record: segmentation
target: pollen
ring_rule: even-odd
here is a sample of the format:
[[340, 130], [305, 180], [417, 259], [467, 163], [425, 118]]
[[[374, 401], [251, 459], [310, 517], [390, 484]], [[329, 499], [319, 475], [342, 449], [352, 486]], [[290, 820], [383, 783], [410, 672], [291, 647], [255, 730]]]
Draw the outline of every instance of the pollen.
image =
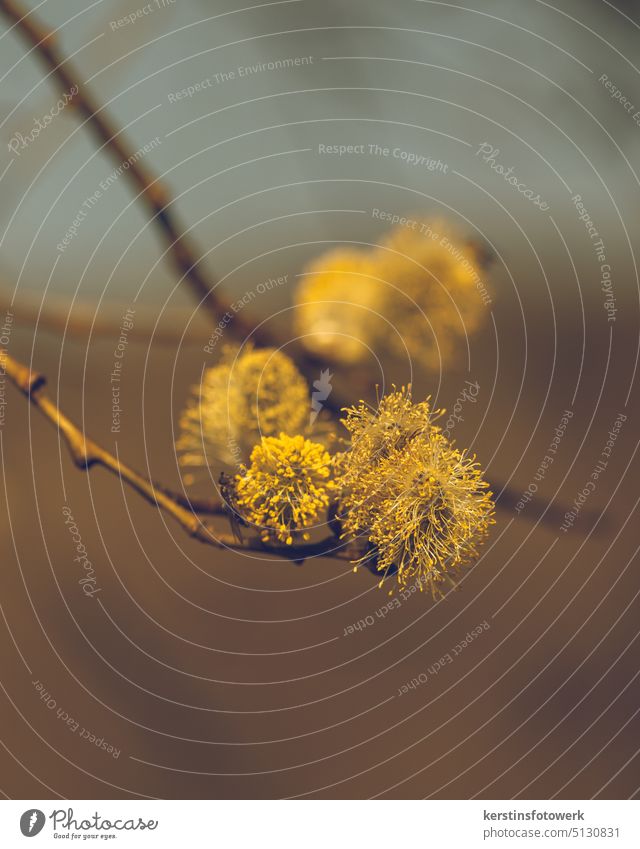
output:
[[435, 597], [442, 594], [442, 586], [454, 582], [451, 575], [478, 556], [478, 549], [493, 522], [494, 505], [489, 487], [475, 458], [455, 448], [436, 424], [439, 411], [431, 411], [428, 401], [412, 404], [410, 389], [401, 389], [383, 398], [375, 411], [363, 404], [348, 410], [344, 423], [351, 435], [351, 448], [342, 455], [339, 484], [342, 488], [339, 511], [345, 536], [367, 540], [369, 549], [360, 562], [375, 557], [376, 568], [382, 575], [379, 587], [393, 574], [402, 587], [415, 580], [421, 589], [428, 588]]
[[281, 542], [292, 546], [295, 536], [322, 521], [335, 486], [331, 478], [332, 459], [322, 444], [312, 442], [301, 435], [290, 436], [283, 433], [276, 437], [265, 437], [252, 449], [250, 462], [235, 478], [235, 503], [243, 519], [258, 529], [263, 542]]

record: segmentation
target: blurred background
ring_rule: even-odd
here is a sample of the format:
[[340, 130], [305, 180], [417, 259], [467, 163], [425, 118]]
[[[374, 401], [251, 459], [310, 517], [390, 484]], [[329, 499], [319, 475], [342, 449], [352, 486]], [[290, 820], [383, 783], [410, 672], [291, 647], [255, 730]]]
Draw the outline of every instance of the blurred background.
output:
[[[54, 429], [3, 379], [0, 622], [1, 682], [0, 791], [10, 798], [223, 797], [630, 798], [640, 789], [638, 654], [637, 416], [640, 99], [637, 62], [640, 25], [636, 4], [603, 0], [480, 2], [286, 0], [248, 6], [226, 0], [48, 1], [25, 4], [77, 70], [80, 91], [90, 91], [146, 169], [159, 178], [206, 271], [233, 300], [272, 277], [288, 279], [251, 301], [245, 313], [277, 330], [285, 343], [294, 336], [293, 295], [306, 265], [328, 248], [374, 245], [391, 226], [374, 213], [445, 219], [488, 254], [482, 277], [491, 295], [480, 331], [461, 340], [459, 356], [428, 368], [374, 349], [357, 374], [330, 363], [341, 398], [375, 397], [374, 385], [413, 382], [415, 396], [431, 394], [436, 405], [452, 408], [468, 381], [480, 385], [476, 402], [464, 404], [454, 439], [477, 454], [497, 494], [509, 487], [490, 538], [458, 589], [437, 603], [417, 593], [381, 616], [387, 597], [370, 574], [326, 558], [299, 566], [254, 554], [222, 553], [187, 538], [176, 525], [102, 470], [76, 471]], [[154, 479], [179, 488], [175, 428], [191, 387], [218, 356], [204, 350], [212, 328], [207, 315], [166, 259], [167, 246], [116, 157], [96, 142], [73, 103], [52, 114], [63, 91], [32, 45], [6, 15], [0, 14], [0, 291], [4, 349], [48, 376], [51, 395], [95, 440]], [[136, 311], [122, 361], [120, 432], [113, 433], [111, 372], [126, 310]], [[101, 592], [86, 598], [62, 508], [71, 509]], [[531, 486], [566, 411], [573, 413], [533, 501], [517, 511], [513, 504]], [[579, 498], [609, 441], [606, 465], [568, 532], [561, 517]], [[409, 154], [442, 162], [435, 171], [411, 162]], [[484, 622], [488, 625], [455, 656], [453, 650]], [[422, 675], [427, 681], [402, 693], [402, 687]], [[363, 152], [330, 153], [339, 144]], [[30, 139], [37, 118], [48, 125]]]

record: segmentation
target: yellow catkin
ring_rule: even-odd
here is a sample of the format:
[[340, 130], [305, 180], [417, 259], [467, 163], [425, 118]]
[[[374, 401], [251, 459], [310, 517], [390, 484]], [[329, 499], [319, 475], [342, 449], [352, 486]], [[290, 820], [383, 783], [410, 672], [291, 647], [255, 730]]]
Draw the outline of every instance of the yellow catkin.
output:
[[312, 442], [300, 435], [290, 436], [282, 432], [278, 437], [263, 437], [260, 443], [253, 448], [249, 465], [242, 468], [235, 480], [235, 504], [243, 520], [259, 529], [263, 540], [284, 542], [287, 546], [293, 544], [295, 535], [319, 522], [328, 506], [335, 485], [331, 479], [331, 457], [322, 444]]
[[487, 313], [485, 303], [491, 299], [481, 276], [482, 271], [478, 249], [456, 234], [446, 222], [433, 219], [413, 219], [415, 227], [397, 227], [384, 236], [378, 245], [368, 249], [334, 249], [317, 258], [307, 266], [295, 295], [297, 329], [305, 346], [316, 355], [342, 363], [359, 363], [371, 358], [371, 350], [410, 358], [429, 368], [435, 368], [452, 359], [465, 338], [479, 328]]
[[247, 459], [251, 448], [264, 436], [272, 436], [281, 432], [291, 434], [302, 430], [309, 417], [310, 395], [307, 383], [290, 358], [278, 350], [269, 348], [261, 349], [246, 346], [241, 349], [226, 348], [221, 362], [205, 371], [201, 385], [193, 387], [192, 396], [179, 420], [180, 433], [176, 444], [180, 465], [187, 467], [208, 467], [214, 462], [238, 463]]
[[294, 296], [296, 329], [300, 335], [303, 345], [316, 356], [333, 361], [349, 364], [365, 360], [367, 356], [367, 345], [370, 340], [369, 328], [379, 320], [385, 307], [384, 286], [375, 278], [376, 267], [367, 251], [340, 248], [329, 251], [307, 265]]
[[[345, 536], [366, 540], [375, 553], [377, 569], [383, 574], [380, 587], [389, 575], [395, 574], [401, 587], [412, 581], [429, 588], [434, 596], [441, 593], [441, 585], [449, 578], [448, 573], [473, 560], [494, 519], [494, 505], [491, 493], [475, 458], [457, 450], [435, 423], [439, 414], [430, 410], [428, 401], [413, 405], [409, 388], [385, 396], [375, 411], [362, 404], [348, 410], [344, 423], [351, 436], [351, 447], [341, 458], [339, 484], [342, 488], [340, 511]], [[370, 550], [361, 560], [371, 558]]]

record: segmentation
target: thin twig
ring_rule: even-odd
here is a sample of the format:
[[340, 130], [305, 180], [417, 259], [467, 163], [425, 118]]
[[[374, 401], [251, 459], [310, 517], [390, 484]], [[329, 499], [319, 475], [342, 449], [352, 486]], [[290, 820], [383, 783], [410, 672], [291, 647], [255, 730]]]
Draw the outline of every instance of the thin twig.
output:
[[[118, 163], [128, 162], [127, 177], [136, 187], [168, 244], [169, 254], [177, 271], [190, 286], [196, 298], [209, 313], [216, 324], [232, 307], [216, 290], [216, 282], [208, 280], [200, 265], [200, 260], [190, 240], [186, 237], [170, 211], [171, 200], [166, 190], [139, 159], [133, 155], [121, 131], [110, 119], [85, 86], [81, 85], [78, 72], [57, 47], [55, 36], [44, 30], [31, 13], [15, 0], [0, 0], [0, 10], [31, 45], [46, 64], [63, 91], [78, 90], [71, 103], [86, 120], [86, 125], [105, 149], [109, 151]], [[274, 341], [264, 326], [255, 326], [242, 315], [233, 313], [233, 333], [240, 339], [251, 337], [257, 345], [269, 345]]]
[[124, 464], [111, 454], [84, 435], [80, 429], [63, 414], [55, 403], [45, 392], [46, 378], [42, 375], [32, 371], [4, 352], [1, 357], [3, 370], [13, 383], [40, 411], [58, 430], [64, 439], [74, 462], [77, 467], [86, 471], [94, 465], [101, 465], [127, 483], [149, 502], [173, 516], [188, 534], [202, 541], [215, 545], [224, 546], [230, 541], [223, 536], [213, 534], [212, 529], [202, 523], [194, 513], [177, 503], [164, 488], [158, 486]]

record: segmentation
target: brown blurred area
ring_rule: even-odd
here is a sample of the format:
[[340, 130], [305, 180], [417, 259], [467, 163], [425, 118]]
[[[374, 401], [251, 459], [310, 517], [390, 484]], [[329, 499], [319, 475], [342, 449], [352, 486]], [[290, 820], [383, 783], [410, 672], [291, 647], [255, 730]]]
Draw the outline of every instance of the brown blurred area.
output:
[[[388, 600], [372, 576], [327, 559], [297, 565], [213, 550], [186, 538], [177, 526], [99, 468], [85, 475], [72, 466], [52, 427], [9, 386], [3, 431], [2, 587], [2, 789], [12, 797], [275, 797], [303, 795], [352, 798], [372, 797], [628, 797], [638, 788], [638, 603], [635, 448], [637, 443], [635, 391], [606, 473], [571, 531], [561, 534], [556, 523], [538, 523], [539, 507], [530, 503], [520, 516], [501, 510], [489, 541], [457, 591], [436, 604], [418, 593], [383, 617], [375, 614]], [[549, 325], [548, 308], [526, 303], [528, 356], [507, 297], [494, 307], [499, 353], [492, 325], [472, 341], [472, 378], [482, 386], [478, 402], [455, 434], [461, 445], [471, 440], [491, 480], [507, 481], [519, 493], [526, 488], [575, 389], [582, 339], [569, 331], [574, 314], [559, 312], [555, 367], [554, 340], [539, 331]], [[52, 393], [88, 433], [158, 480], [175, 484], [178, 479], [172, 441], [177, 413], [201, 364], [201, 350], [129, 344], [124, 364], [122, 433], [110, 434], [110, 377], [114, 340], [59, 344], [53, 335], [15, 328], [10, 350], [48, 374]], [[605, 379], [610, 328], [595, 306], [587, 315], [588, 340], [574, 415], [539, 495], [568, 505], [587, 480], [630, 385], [637, 333], [618, 320]], [[84, 597], [62, 508], [69, 506], [95, 569], [99, 595]], [[468, 633], [486, 620], [489, 627], [423, 684], [400, 695], [400, 688], [450, 654]], [[83, 727], [122, 751], [116, 759], [67, 728], [55, 710], [65, 711]], [[463, 366], [447, 375], [436, 401], [450, 405], [469, 372]], [[33, 682], [40, 681], [57, 704], [52, 710], [40, 699]], [[348, 625], [373, 619], [374, 623], [345, 636]]]

